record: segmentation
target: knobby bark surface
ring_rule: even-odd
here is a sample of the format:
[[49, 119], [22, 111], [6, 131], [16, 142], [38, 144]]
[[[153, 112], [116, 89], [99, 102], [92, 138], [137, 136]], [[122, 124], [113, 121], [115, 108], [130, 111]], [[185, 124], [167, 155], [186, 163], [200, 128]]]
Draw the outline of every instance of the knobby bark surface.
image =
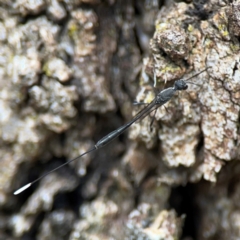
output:
[[[240, 91], [240, 1], [214, 0], [205, 1], [107, 0], [32, 0], [1, 0], [0, 6], [0, 239], [74, 240], [79, 239], [194, 239], [204, 240], [240, 238]], [[178, 94], [156, 112], [151, 126], [152, 117], [148, 117], [134, 124], [129, 131], [102, 149], [90, 154], [47, 176], [20, 195], [14, 196], [13, 191], [43, 174], [90, 149], [99, 139], [130, 120], [143, 106], [133, 106], [133, 100], [148, 103], [154, 98], [156, 91], [153, 86], [159, 90], [173, 85], [175, 80], [190, 77], [206, 68], [205, 72], [192, 79], [187, 90]]]

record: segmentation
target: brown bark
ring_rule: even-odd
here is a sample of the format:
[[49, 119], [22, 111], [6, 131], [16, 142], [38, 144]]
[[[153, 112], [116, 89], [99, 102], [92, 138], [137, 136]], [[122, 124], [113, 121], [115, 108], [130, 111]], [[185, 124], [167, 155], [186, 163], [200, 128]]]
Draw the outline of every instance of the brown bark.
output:
[[[30, 1], [18, 0], [14, 2], [5, 0], [0, 3], [0, 147], [0, 207], [0, 239], [182, 239], [236, 239], [240, 237], [239, 224], [239, 181], [240, 137], [239, 133], [240, 65], [239, 41], [240, 37], [240, 1], [222, 1], [218, 0], [202, 1], [148, 1], [88, 0], [60, 1], [54, 0]], [[133, 100], [149, 102], [154, 98], [153, 84], [159, 89], [172, 86], [175, 80], [191, 76], [209, 66], [205, 72], [191, 80], [188, 90], [176, 96], [163, 107], [158, 109], [152, 127], [149, 117], [134, 124], [129, 132], [107, 146], [46, 177], [21, 194], [14, 197], [13, 191], [66, 161], [77, 156], [91, 148], [97, 140], [128, 121], [140, 109], [132, 107]]]

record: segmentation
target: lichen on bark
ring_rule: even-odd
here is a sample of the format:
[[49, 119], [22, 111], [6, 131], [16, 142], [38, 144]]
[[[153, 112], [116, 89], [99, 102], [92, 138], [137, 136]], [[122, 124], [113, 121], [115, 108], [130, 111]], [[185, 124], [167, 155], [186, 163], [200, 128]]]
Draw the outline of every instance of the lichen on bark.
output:
[[[0, 159], [1, 166], [0, 175], [0, 238], [5, 239], [112, 239], [179, 239], [188, 237], [189, 215], [199, 222], [192, 237], [198, 239], [214, 239], [239, 238], [239, 180], [240, 136], [239, 132], [240, 66], [239, 42], [240, 32], [240, 1], [195, 1], [121, 1], [115, 0], [33, 1], [17, 0], [13, 4], [6, 0], [0, 4]], [[149, 102], [156, 96], [152, 86], [162, 89], [173, 85], [174, 81], [181, 78], [186, 79], [207, 67], [206, 71], [190, 80], [189, 88], [172, 99], [157, 111], [151, 126], [151, 117], [133, 124], [127, 139], [125, 135], [94, 154], [90, 154], [59, 171], [51, 174], [19, 196], [11, 195], [14, 190], [66, 161], [79, 155], [91, 148], [97, 140], [131, 119], [142, 107], [132, 107], [133, 100]], [[182, 198], [173, 190], [181, 185], [187, 191], [189, 184], [195, 189], [185, 203], [195, 203], [200, 211], [180, 211], [178, 205]]]

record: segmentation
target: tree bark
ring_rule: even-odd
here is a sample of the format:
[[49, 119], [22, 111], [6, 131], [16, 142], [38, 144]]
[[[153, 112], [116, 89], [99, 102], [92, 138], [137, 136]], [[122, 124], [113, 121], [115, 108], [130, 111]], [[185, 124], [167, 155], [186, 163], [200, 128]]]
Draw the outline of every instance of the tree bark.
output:
[[[0, 183], [0, 239], [153, 239], [236, 239], [240, 237], [239, 225], [240, 213], [239, 199], [240, 151], [239, 117], [240, 95], [240, 1], [211, 0], [207, 1], [175, 1], [77, 0], [71, 1], [43, 0], [33, 1], [17, 0], [13, 2], [5, 0], [0, 3], [0, 145]], [[47, 176], [19, 195], [13, 196], [14, 190], [32, 181], [54, 168], [90, 149], [101, 138], [130, 120], [142, 107], [133, 107], [133, 100], [149, 103], [159, 91], [173, 85], [175, 80], [189, 78], [205, 68], [205, 72], [189, 80], [188, 89], [177, 95], [153, 115], [133, 124], [130, 131], [103, 148], [98, 150]]]

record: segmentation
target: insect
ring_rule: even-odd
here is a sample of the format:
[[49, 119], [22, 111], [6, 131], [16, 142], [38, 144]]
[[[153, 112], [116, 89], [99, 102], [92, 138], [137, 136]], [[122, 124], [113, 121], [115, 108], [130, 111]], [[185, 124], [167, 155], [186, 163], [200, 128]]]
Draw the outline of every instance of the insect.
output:
[[173, 87], [170, 87], [163, 90], [159, 92], [156, 96], [149, 104], [133, 117], [133, 119], [129, 122], [115, 130], [111, 132], [99, 140], [95, 145], [95, 146], [90, 149], [77, 157], [72, 159], [52, 170], [41, 176], [35, 180], [25, 185], [14, 192], [14, 196], [22, 192], [28, 188], [32, 185], [40, 180], [49, 174], [55, 171], [76, 160], [91, 152], [95, 151], [105, 146], [124, 132], [134, 123], [140, 119], [142, 119], [149, 115], [152, 111], [156, 111], [159, 107], [163, 105], [167, 102], [174, 96], [177, 91], [183, 91], [187, 89], [188, 87], [188, 83], [197, 85], [197, 84], [187, 81], [199, 75], [208, 69], [210, 67], [208, 67], [203, 70], [185, 80], [184, 79], [176, 80], [174, 83]]

